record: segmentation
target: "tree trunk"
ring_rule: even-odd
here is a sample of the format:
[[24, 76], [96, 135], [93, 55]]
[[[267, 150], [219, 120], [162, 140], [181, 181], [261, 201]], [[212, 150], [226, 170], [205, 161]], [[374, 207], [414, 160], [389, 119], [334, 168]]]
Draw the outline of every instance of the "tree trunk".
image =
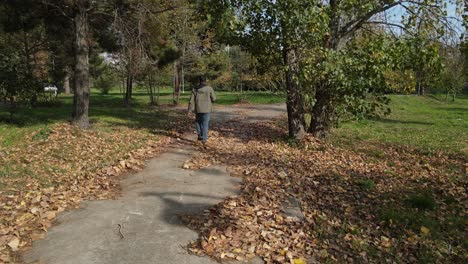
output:
[[174, 65], [174, 89], [173, 100], [175, 105], [177, 105], [179, 102], [180, 93], [181, 83], [181, 77], [182, 73], [181, 72], [181, 68], [180, 61], [176, 61]]
[[329, 133], [333, 125], [335, 114], [335, 108], [331, 99], [329, 92], [329, 88], [324, 84], [322, 84], [317, 87], [316, 92], [316, 102], [312, 109], [312, 116], [311, 123], [309, 128], [309, 132], [318, 138], [325, 138]]
[[[311, 116], [311, 123], [309, 127], [308, 132], [319, 138], [323, 138], [328, 135], [335, 121], [336, 107], [332, 100], [331, 87], [324, 82], [317, 84], [315, 97], [316, 101], [312, 109]], [[327, 49], [332, 50], [339, 50], [342, 46], [343, 39], [340, 34], [340, 20], [341, 20], [338, 8], [338, 1], [334, 0], [330, 0], [331, 12], [331, 18], [329, 23], [329, 27], [331, 31], [331, 34], [324, 44]]]
[[70, 74], [67, 70], [66, 73], [64, 77], [64, 85], [63, 83], [64, 92], [65, 94], [69, 94], [71, 93], [70, 84]]
[[425, 94], [424, 87], [425, 86], [423, 86], [421, 81], [417, 81], [416, 86], [417, 84], [417, 95], [419, 96], [423, 96]]
[[126, 89], [124, 101], [124, 105], [127, 107], [130, 106], [131, 101], [132, 97], [133, 83], [133, 77], [134, 76], [131, 75], [127, 76]]
[[157, 101], [156, 103], [159, 107], [160, 105], [160, 97], [161, 85], [162, 85], [160, 82], [159, 84], [157, 84], [158, 88], [157, 97]]
[[305, 117], [304, 113], [302, 95], [297, 83], [294, 79], [294, 75], [298, 73], [299, 69], [298, 68], [299, 66], [297, 60], [296, 53], [294, 49], [284, 49], [283, 54], [284, 63], [287, 65], [286, 78], [287, 102], [288, 124], [289, 136], [296, 139], [301, 139], [305, 134]]
[[152, 72], [149, 77], [149, 91], [150, 101], [150, 105], [155, 105], [154, 94], [154, 84]]
[[72, 118], [72, 123], [82, 129], [86, 129], [90, 127], [88, 114], [89, 104], [89, 44], [87, 40], [88, 36], [88, 17], [86, 3], [88, 1], [77, 1], [77, 9], [74, 20], [75, 28], [75, 59], [74, 82], [74, 102]]

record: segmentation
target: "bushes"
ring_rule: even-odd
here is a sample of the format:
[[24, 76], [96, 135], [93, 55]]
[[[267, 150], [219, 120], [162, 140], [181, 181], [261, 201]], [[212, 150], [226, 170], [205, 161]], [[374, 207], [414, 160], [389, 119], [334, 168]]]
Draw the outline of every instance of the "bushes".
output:
[[95, 81], [94, 86], [99, 89], [102, 93], [103, 94], [108, 94], [110, 90], [114, 87], [117, 81], [115, 76], [112, 73], [108, 72], [107, 73], [100, 75]]

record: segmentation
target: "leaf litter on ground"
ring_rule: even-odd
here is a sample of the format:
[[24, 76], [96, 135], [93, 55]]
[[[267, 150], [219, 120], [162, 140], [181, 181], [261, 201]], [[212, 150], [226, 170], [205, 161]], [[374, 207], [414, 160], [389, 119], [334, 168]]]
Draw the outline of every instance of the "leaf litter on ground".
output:
[[[461, 263], [467, 259], [466, 223], [467, 202], [466, 187], [468, 182], [465, 172], [466, 160], [439, 152], [429, 156], [409, 147], [365, 142], [358, 143], [352, 148], [342, 148], [309, 136], [299, 142], [289, 143], [285, 139], [285, 121], [276, 121], [239, 124], [240, 120], [215, 124], [211, 133], [208, 148], [200, 155], [194, 156], [184, 164], [184, 169], [196, 169], [216, 163], [225, 164], [233, 176], [243, 178], [242, 193], [237, 197], [229, 198], [200, 214], [183, 216], [183, 221], [191, 228], [199, 232], [199, 239], [189, 245], [189, 252], [199, 255], [207, 255], [218, 260], [244, 260], [259, 256], [268, 263], [338, 263], [367, 262], [414, 263], [423, 259], [438, 263]], [[408, 201], [414, 193], [431, 193], [436, 203], [436, 210], [427, 210], [412, 207]], [[288, 197], [295, 197], [299, 202], [304, 219], [286, 216], [283, 206]], [[368, 154], [377, 150], [382, 153], [377, 157]]]
[[124, 126], [109, 126], [98, 123], [90, 130], [80, 130], [67, 123], [60, 123], [50, 126], [48, 137], [36, 137], [37, 132], [29, 135], [24, 144], [10, 148], [0, 148], [0, 196], [0, 263], [17, 263], [21, 261], [21, 252], [30, 247], [33, 241], [44, 238], [45, 234], [54, 222], [58, 214], [65, 210], [79, 207], [82, 200], [112, 199], [119, 195], [119, 181], [121, 176], [131, 171], [137, 171], [142, 169], [146, 160], [161, 153], [167, 145], [171, 144], [187, 129], [188, 119], [177, 114], [168, 126], [158, 131], [149, 131], [143, 128]]

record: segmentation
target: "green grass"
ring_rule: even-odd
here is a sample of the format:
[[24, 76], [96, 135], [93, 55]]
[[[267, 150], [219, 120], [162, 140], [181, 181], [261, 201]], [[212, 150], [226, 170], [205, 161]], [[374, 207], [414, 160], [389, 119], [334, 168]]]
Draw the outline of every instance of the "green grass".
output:
[[436, 217], [430, 215], [425, 213], [426, 212], [416, 210], [411, 208], [402, 207], [398, 207], [390, 205], [390, 206], [383, 208], [379, 211], [379, 219], [387, 225], [392, 226], [396, 226], [403, 229], [408, 229], [418, 234], [421, 233], [421, 226], [430, 229], [430, 236], [437, 237], [441, 235], [441, 229], [442, 223], [439, 222]]
[[[240, 103], [263, 104], [281, 103], [285, 102], [285, 96], [281, 94], [274, 94], [270, 92], [262, 91], [247, 91], [242, 93], [236, 92], [220, 91], [216, 91], [217, 99], [216, 104], [221, 105], [230, 105]], [[133, 100], [141, 104], [149, 104], [150, 101], [147, 90], [141, 89], [135, 89], [133, 96]], [[172, 90], [169, 88], [165, 88], [160, 91], [160, 104], [173, 104], [173, 99]], [[186, 91], [180, 94], [179, 102], [182, 104], [187, 104], [191, 93], [191, 91]], [[114, 98], [122, 98], [121, 92], [117, 89], [111, 90], [107, 96]], [[93, 94], [100, 94], [99, 90], [95, 89], [92, 89]]]
[[[110, 125], [122, 125], [152, 129], [160, 128], [162, 123], [171, 121], [167, 118], [168, 113], [164, 113], [156, 108], [149, 107], [149, 97], [146, 91], [136, 89], [134, 93], [131, 107], [127, 108], [123, 106], [123, 101], [122, 96], [118, 90], [112, 90], [108, 95], [102, 95], [98, 89], [92, 89], [90, 100], [90, 118], [91, 122], [104, 122]], [[33, 139], [40, 139], [48, 136], [49, 126], [58, 122], [62, 122], [70, 120], [72, 105], [72, 95], [60, 95], [58, 101], [54, 104], [38, 107], [34, 109], [28, 108], [21, 108], [14, 115], [13, 122], [9, 122], [9, 114], [7, 109], [0, 107], [0, 147], [4, 147], [13, 146], [22, 142], [26, 136], [35, 133]], [[242, 102], [247, 102], [256, 104], [277, 103], [284, 102], [283, 95], [276, 95], [266, 92], [246, 92], [241, 95], [237, 93], [229, 92], [217, 92], [218, 98], [217, 104], [222, 105], [227, 105]], [[170, 89], [163, 89], [161, 92], [160, 104], [172, 104], [172, 95]], [[180, 104], [187, 104], [191, 93], [187, 92], [180, 96]]]
[[468, 156], [468, 97], [460, 98], [453, 102], [446, 102], [437, 98], [433, 97], [403, 96], [395, 95], [390, 97], [392, 113], [388, 116], [374, 120], [368, 120], [354, 121], [342, 123], [340, 127], [334, 130], [332, 140], [342, 145], [348, 145], [363, 141], [371, 141], [387, 143], [395, 143], [408, 146], [413, 146], [423, 150], [424, 152], [431, 153], [436, 150], [442, 150], [454, 153], [460, 153]]
[[432, 195], [428, 193], [415, 193], [417, 194], [412, 194], [408, 199], [408, 203], [412, 206], [410, 207], [417, 208], [423, 210], [434, 210], [436, 206], [436, 204], [434, 199]]
[[372, 180], [366, 179], [368, 180], [363, 180], [358, 182], [358, 184], [363, 190], [367, 190], [367, 191], [375, 188], [375, 184]]

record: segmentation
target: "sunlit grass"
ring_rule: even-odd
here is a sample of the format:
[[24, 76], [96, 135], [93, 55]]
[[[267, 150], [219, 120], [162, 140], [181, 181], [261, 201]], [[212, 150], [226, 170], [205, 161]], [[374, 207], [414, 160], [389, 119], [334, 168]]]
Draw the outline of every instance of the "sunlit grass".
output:
[[342, 123], [339, 128], [335, 129], [332, 138], [333, 141], [343, 146], [358, 144], [363, 141], [370, 141], [384, 143], [395, 143], [403, 145], [416, 147], [430, 154], [435, 151], [441, 150], [468, 155], [468, 98], [460, 98], [453, 102], [430, 97], [406, 96], [391, 96], [391, 105], [392, 113], [388, 116], [379, 119], [369, 120], [354, 121]]

